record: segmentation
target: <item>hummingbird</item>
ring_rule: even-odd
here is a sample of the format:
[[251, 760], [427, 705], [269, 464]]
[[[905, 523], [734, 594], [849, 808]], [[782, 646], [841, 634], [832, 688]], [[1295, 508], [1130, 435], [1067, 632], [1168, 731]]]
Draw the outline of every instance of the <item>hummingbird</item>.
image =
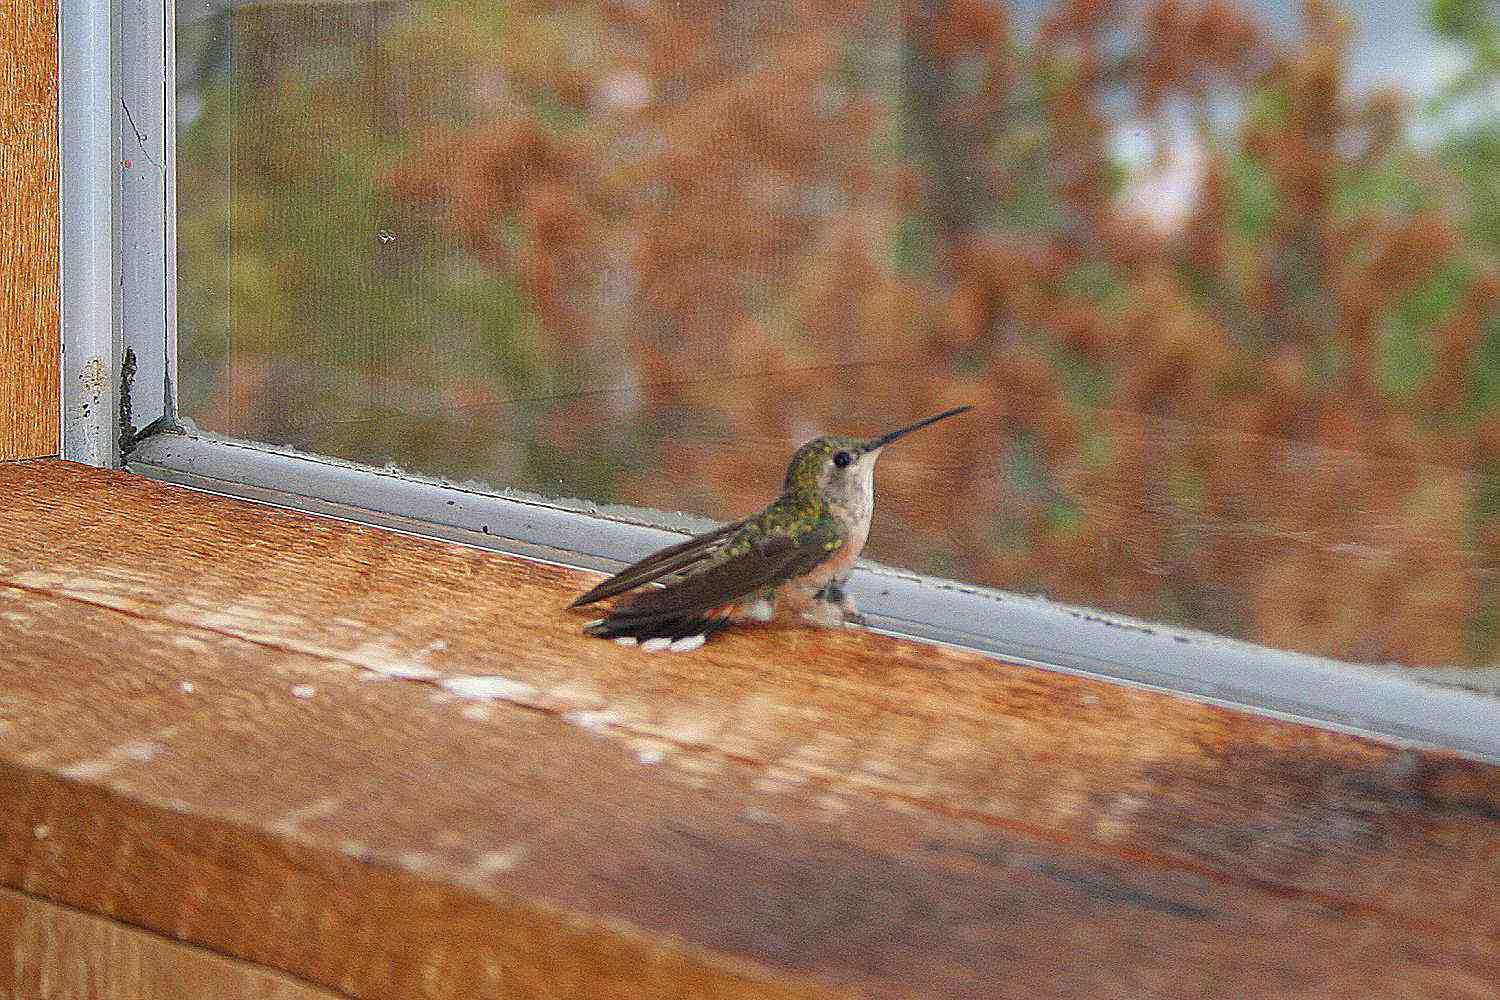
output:
[[809, 623], [828, 626], [860, 622], [856, 608], [843, 589], [867, 538], [874, 505], [874, 466], [883, 448], [912, 432], [971, 409], [963, 405], [867, 440], [830, 436], [817, 438], [798, 448], [788, 467], [780, 495], [761, 512], [660, 550], [613, 575], [577, 598], [570, 607], [588, 605], [659, 581], [663, 586], [639, 591], [612, 607], [608, 615], [585, 626], [586, 633], [652, 652], [668, 649], [684, 653], [701, 647], [708, 637], [736, 620], [773, 621], [779, 612], [794, 615]]

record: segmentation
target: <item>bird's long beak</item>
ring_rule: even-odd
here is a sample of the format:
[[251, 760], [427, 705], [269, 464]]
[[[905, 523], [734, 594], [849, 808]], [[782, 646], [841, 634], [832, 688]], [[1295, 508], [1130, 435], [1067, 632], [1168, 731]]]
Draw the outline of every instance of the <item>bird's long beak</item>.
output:
[[926, 418], [896, 430], [887, 433], [871, 440], [862, 447], [866, 453], [876, 451], [904, 436], [934, 423], [970, 410], [972, 406], [966, 405], [951, 409], [937, 415]]

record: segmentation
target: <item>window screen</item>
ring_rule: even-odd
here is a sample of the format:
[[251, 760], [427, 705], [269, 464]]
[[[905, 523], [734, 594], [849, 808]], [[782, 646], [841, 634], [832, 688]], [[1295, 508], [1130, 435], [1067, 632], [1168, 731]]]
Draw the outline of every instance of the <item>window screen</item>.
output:
[[768, 501], [795, 446], [820, 432], [871, 434], [963, 402], [977, 410], [904, 440], [882, 459], [869, 557], [911, 569], [1349, 660], [1454, 665], [1495, 662], [1500, 548], [1500, 13], [1484, 2], [773, 2], [208, 2], [177, 8], [179, 386], [182, 412], [205, 431], [498, 488], [734, 518]]

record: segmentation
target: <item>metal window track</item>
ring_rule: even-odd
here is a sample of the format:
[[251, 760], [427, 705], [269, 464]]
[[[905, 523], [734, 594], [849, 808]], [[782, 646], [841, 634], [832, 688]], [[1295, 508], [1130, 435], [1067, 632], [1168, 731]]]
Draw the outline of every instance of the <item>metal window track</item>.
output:
[[[1427, 682], [1411, 669], [1348, 664], [1057, 604], [1046, 600], [928, 578], [877, 565], [860, 564], [849, 588], [872, 628], [880, 632], [977, 650], [1003, 660], [1169, 693], [1225, 707], [1425, 747], [1448, 749], [1500, 764], [1500, 696]], [[494, 495], [483, 488], [438, 482], [251, 443], [171, 432], [154, 434], [139, 442], [126, 458], [127, 469], [182, 486], [579, 568], [612, 570], [709, 524], [703, 520], [536, 497]]]

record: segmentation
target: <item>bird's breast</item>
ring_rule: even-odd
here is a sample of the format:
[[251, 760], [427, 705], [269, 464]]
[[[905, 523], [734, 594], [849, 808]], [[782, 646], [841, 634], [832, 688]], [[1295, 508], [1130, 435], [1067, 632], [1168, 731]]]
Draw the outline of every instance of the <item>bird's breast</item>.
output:
[[870, 526], [870, 519], [867, 513], [861, 517], [861, 512], [848, 510], [840, 505], [831, 505], [834, 516], [840, 521], [845, 530], [845, 541], [821, 568], [827, 568], [830, 572], [830, 578], [841, 576], [852, 568], [866, 543]]
[[839, 548], [822, 568], [826, 570], [826, 579], [830, 580], [841, 577], [851, 570], [857, 561], [864, 540], [861, 536], [854, 545], [855, 539]]

